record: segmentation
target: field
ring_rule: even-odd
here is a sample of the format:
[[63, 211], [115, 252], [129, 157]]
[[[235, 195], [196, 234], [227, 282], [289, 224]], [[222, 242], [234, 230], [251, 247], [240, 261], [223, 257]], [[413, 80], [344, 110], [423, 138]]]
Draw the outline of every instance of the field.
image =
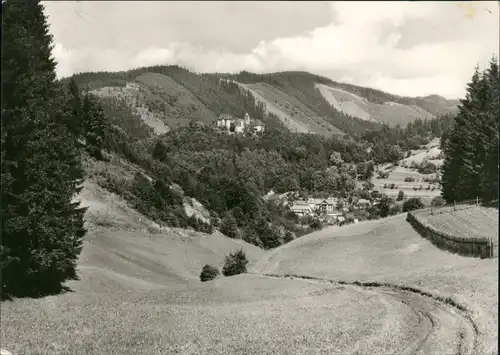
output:
[[420, 107], [411, 104], [411, 106], [393, 102], [388, 102], [381, 104], [370, 102], [366, 99], [350, 92], [322, 84], [316, 84], [315, 87], [320, 91], [323, 96], [334, 108], [351, 116], [370, 121], [384, 122], [393, 126], [400, 125], [404, 127], [407, 123], [412, 122], [416, 119], [431, 118], [435, 116]]
[[450, 297], [468, 308], [479, 331], [478, 338], [478, 354], [489, 354], [497, 352], [498, 300], [498, 259], [480, 259], [463, 257], [440, 250], [418, 235], [405, 220], [405, 214], [376, 221], [365, 222], [350, 226], [338, 228], [328, 228], [296, 240], [264, 256], [253, 266], [252, 271], [258, 273], [305, 275], [336, 280], [375, 282], [410, 286], [425, 290], [433, 294]]
[[[86, 216], [88, 232], [79, 262], [80, 280], [67, 283], [72, 292], [38, 299], [18, 299], [2, 303], [1, 346], [15, 354], [212, 354], [413, 354], [420, 350], [425, 354], [450, 353], [450, 349], [465, 354], [492, 354], [496, 350], [498, 259], [484, 260], [460, 257], [439, 250], [418, 235], [406, 222], [403, 215], [313, 233], [272, 251], [265, 251], [241, 241], [227, 238], [217, 232], [212, 235], [183, 230], [160, 227], [134, 211], [120, 198], [88, 180], [80, 196], [83, 205], [90, 206]], [[202, 283], [197, 279], [202, 266], [207, 263], [221, 267], [226, 254], [243, 247], [251, 263], [247, 274]], [[450, 296], [471, 310], [473, 324], [463, 312], [442, 301], [390, 286], [378, 287], [322, 281], [262, 276], [269, 273], [305, 275], [344, 281], [371, 281], [410, 286], [444, 297]]]
[[447, 207], [443, 209], [436, 209], [433, 215], [427, 210], [416, 212], [415, 215], [421, 222], [435, 229], [452, 235], [461, 238], [492, 238], [495, 245], [498, 244], [498, 209], [494, 208], [488, 208], [480, 206], [471, 206], [453, 211], [453, 207]]
[[375, 341], [384, 337], [395, 343], [411, 338], [411, 328], [395, 329], [399, 324], [414, 324], [419, 320], [395, 300], [380, 301], [378, 295], [348, 287], [336, 288], [319, 283], [267, 278], [255, 275], [243, 275], [201, 284], [197, 279], [202, 266], [207, 263], [220, 267], [225, 254], [242, 247], [252, 262], [266, 254], [263, 250], [238, 240], [232, 240], [217, 233], [211, 236], [198, 233], [167, 228], [161, 228], [129, 208], [123, 200], [87, 181], [80, 197], [84, 205], [90, 206], [86, 217], [89, 230], [79, 264], [80, 280], [67, 283], [72, 291], [61, 295], [35, 299], [19, 299], [2, 303], [1, 346], [16, 354], [119, 354], [131, 352], [146, 354], [249, 354], [286, 354], [288, 348], [291, 354], [345, 354], [353, 345], [353, 339], [359, 339], [358, 350], [366, 350], [373, 342], [381, 355], [388, 343]]
[[[430, 204], [431, 199], [441, 194], [441, 192], [439, 184], [430, 184], [424, 181], [425, 178], [435, 178], [437, 174], [420, 174], [417, 170], [408, 168], [412, 162], [419, 164], [425, 159], [438, 166], [442, 166], [442, 160], [434, 158], [439, 156], [440, 152], [439, 143], [439, 139], [435, 139], [421, 149], [411, 151], [411, 156], [400, 161], [397, 167], [390, 164], [385, 164], [378, 166], [373, 181], [375, 188], [382, 193], [395, 198], [401, 189], [407, 197], [420, 197], [425, 204]], [[382, 179], [377, 177], [377, 171], [383, 171], [389, 173], [389, 177]], [[398, 187], [393, 189], [387, 187], [384, 188], [384, 185], [390, 186], [392, 183]], [[404, 180], [408, 177], [412, 177], [416, 181], [409, 182]]]

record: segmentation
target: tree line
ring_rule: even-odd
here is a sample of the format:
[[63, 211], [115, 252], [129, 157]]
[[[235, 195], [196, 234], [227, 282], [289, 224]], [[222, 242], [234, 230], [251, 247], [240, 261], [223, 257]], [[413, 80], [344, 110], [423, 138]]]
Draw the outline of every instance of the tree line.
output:
[[442, 195], [447, 202], [469, 200], [478, 197], [486, 201], [498, 199], [498, 168], [499, 128], [498, 121], [500, 116], [499, 105], [499, 82], [498, 59], [494, 57], [490, 62], [488, 68], [482, 71], [476, 68], [471, 80], [467, 87], [465, 99], [460, 100], [459, 111], [455, 117], [451, 128], [442, 138], [442, 146], [445, 156], [442, 172]]

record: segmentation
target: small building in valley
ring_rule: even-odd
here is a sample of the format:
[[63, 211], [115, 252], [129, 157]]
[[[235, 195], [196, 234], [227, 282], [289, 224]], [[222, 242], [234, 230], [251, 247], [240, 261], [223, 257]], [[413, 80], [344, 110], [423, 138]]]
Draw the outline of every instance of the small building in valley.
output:
[[311, 215], [313, 211], [310, 205], [306, 203], [300, 203], [300, 202], [292, 205], [290, 209], [292, 211], [300, 217], [306, 216], [307, 215]]

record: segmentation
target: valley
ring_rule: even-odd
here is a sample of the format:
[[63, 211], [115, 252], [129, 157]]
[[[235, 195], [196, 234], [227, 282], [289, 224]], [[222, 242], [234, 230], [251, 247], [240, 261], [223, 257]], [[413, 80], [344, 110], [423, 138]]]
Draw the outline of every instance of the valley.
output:
[[[299, 3], [263, 5], [275, 14], [267, 22], [257, 4], [222, 4], [194, 5], [152, 3], [140, 9], [133, 4], [91, 3], [26, 2], [2, 1], [2, 193], [0, 355], [45, 354], [317, 355], [498, 355], [498, 151], [499, 82], [498, 58], [493, 56], [484, 70], [476, 67], [469, 83], [461, 75], [467, 63], [485, 57], [486, 37], [463, 28], [457, 32], [473, 36], [462, 41], [456, 53], [467, 53], [458, 63], [436, 61], [454, 57], [454, 40], [438, 51], [426, 52], [425, 38], [412, 48], [390, 23], [406, 29], [407, 20], [423, 21], [424, 16], [385, 3], [375, 22], [348, 5], [329, 4], [318, 13], [307, 13], [313, 22], [327, 12], [328, 28], [304, 21], [306, 15]], [[352, 84], [359, 81], [415, 95], [407, 96]], [[461, 101], [440, 96], [464, 89]], [[415, 22], [422, 33], [435, 27]], [[297, 21], [306, 26], [289, 36]], [[451, 27], [436, 11], [436, 19]], [[289, 20], [294, 10], [300, 21]], [[74, 24], [84, 36], [77, 39]], [[317, 70], [327, 77], [301, 70]], [[436, 36], [434, 44], [446, 44]], [[341, 77], [353, 83], [334, 81]]]
[[[217, 233], [211, 235], [159, 226], [144, 216], [137, 214], [125, 201], [88, 181], [79, 197], [83, 205], [90, 207], [85, 215], [88, 231], [79, 260], [80, 280], [68, 282], [69, 292], [40, 299], [20, 299], [2, 303], [2, 346], [14, 354], [27, 353], [77, 354], [84, 352], [114, 354], [130, 351], [142, 353], [215, 354], [243, 354], [249, 351], [261, 354], [385, 354], [389, 353], [410, 354], [419, 349], [426, 354], [455, 351], [459, 345], [462, 354], [493, 354], [496, 350], [497, 299], [498, 275], [498, 258], [483, 260], [457, 256], [438, 249], [417, 234], [401, 215], [339, 228], [328, 228], [301, 238], [274, 250], [265, 251], [242, 241], [228, 238]], [[249, 273], [201, 283], [196, 279], [204, 262], [220, 266], [225, 253], [242, 247], [250, 261]], [[400, 285], [431, 293], [432, 297], [399, 290]], [[466, 311], [458, 309], [442, 301], [449, 296]]]

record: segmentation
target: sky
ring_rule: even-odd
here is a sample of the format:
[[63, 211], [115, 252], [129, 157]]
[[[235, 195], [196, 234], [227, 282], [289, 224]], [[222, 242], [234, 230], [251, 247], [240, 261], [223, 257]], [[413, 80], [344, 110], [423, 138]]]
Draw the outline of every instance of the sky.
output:
[[476, 65], [485, 68], [491, 58], [499, 53], [499, 1], [466, 2], [422, 2], [416, 1], [378, 2], [288, 2], [284, 1], [240, 2], [208, 1], [156, 1], [48, 1], [43, 2], [54, 42], [53, 55], [58, 62], [57, 71], [58, 77], [65, 77], [80, 72], [125, 70], [144, 66], [177, 64], [197, 72], [238, 72], [244, 70], [260, 73], [293, 70], [306, 71], [328, 77], [336, 81], [379, 89], [394, 94], [409, 96], [420, 96], [436, 94], [449, 98], [462, 98]]

